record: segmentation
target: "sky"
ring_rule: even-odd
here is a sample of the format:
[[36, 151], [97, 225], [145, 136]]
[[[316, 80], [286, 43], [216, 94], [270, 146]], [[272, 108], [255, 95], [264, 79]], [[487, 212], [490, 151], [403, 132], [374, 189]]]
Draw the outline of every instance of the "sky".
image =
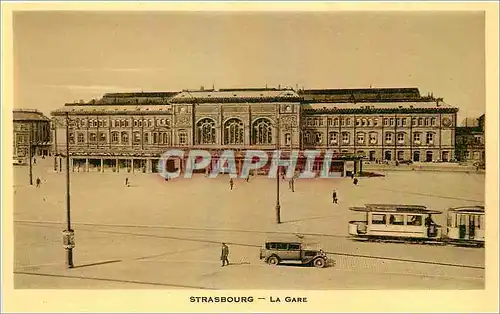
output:
[[484, 13], [478, 12], [220, 12], [15, 12], [13, 19], [14, 45], [14, 108], [35, 108], [47, 114], [69, 102], [98, 98], [108, 92], [153, 91], [177, 91], [184, 89], [212, 88], [255, 87], [299, 86], [307, 89], [322, 88], [417, 87], [423, 96], [430, 93], [459, 108], [459, 119], [478, 116], [485, 112], [485, 50]]

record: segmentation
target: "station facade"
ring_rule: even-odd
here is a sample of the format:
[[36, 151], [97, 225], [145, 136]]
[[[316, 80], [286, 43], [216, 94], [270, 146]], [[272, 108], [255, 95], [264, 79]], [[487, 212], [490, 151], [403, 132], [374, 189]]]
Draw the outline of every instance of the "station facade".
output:
[[[66, 113], [69, 118], [69, 145], [73, 171], [128, 171], [155, 172], [160, 156], [169, 149], [183, 149], [187, 154], [194, 149], [208, 150], [214, 156], [211, 167], [215, 164], [220, 153], [225, 150], [234, 150], [238, 170], [240, 172], [246, 150], [261, 150], [269, 153], [269, 160], [276, 149], [282, 150], [284, 157], [291, 151], [317, 150], [322, 154], [333, 150], [334, 156], [330, 170], [344, 175], [362, 170], [361, 158], [372, 160], [408, 160], [421, 161], [450, 160], [454, 153], [454, 135], [457, 109], [431, 96], [421, 97], [417, 88], [399, 89], [301, 90], [265, 88], [202, 90], [173, 92], [109, 93], [99, 99], [84, 103], [70, 103], [52, 113], [54, 129], [55, 152], [62, 155], [66, 154]], [[171, 159], [166, 168], [184, 170], [186, 159]], [[318, 158], [313, 167], [313, 171], [320, 171], [323, 164], [322, 158]], [[297, 163], [299, 171], [305, 166], [305, 157], [301, 155]], [[269, 164], [262, 168], [263, 173], [270, 168]]]

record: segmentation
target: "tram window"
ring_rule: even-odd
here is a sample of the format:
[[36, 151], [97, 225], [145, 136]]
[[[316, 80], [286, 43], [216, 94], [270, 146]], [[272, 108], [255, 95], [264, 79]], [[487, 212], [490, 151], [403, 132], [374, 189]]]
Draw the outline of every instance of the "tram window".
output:
[[481, 216], [477, 215], [475, 215], [475, 225], [477, 229], [481, 229]]
[[420, 226], [422, 225], [422, 216], [418, 215], [408, 215], [407, 218], [407, 225]]
[[465, 225], [466, 225], [466, 215], [458, 215], [459, 224], [460, 226]]
[[372, 217], [372, 224], [386, 224], [386, 215], [378, 214], [373, 214]]
[[392, 215], [391, 214], [389, 223], [393, 225], [403, 225], [404, 223], [404, 216], [402, 215]]

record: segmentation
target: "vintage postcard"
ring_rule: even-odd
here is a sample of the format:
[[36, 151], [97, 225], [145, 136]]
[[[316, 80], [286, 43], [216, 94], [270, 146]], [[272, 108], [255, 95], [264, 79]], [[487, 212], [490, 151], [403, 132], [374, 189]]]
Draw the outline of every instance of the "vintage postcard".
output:
[[199, 3], [6, 4], [2, 9], [3, 123], [2, 289], [6, 312], [80, 311], [209, 312], [362, 312], [387, 311], [422, 312], [497, 312], [498, 282], [497, 132], [498, 104], [498, 5], [494, 3], [411, 4], [343, 3]]

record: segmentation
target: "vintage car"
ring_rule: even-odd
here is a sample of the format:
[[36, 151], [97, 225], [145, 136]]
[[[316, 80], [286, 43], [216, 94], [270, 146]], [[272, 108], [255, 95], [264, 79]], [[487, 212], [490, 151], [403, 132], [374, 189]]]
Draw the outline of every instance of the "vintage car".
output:
[[321, 249], [313, 248], [314, 244], [308, 244], [298, 239], [293, 239], [289, 240], [273, 240], [267, 241], [260, 251], [260, 259], [271, 265], [277, 265], [283, 262], [304, 265], [311, 265], [320, 268], [334, 264], [334, 261], [328, 258], [325, 252]]

